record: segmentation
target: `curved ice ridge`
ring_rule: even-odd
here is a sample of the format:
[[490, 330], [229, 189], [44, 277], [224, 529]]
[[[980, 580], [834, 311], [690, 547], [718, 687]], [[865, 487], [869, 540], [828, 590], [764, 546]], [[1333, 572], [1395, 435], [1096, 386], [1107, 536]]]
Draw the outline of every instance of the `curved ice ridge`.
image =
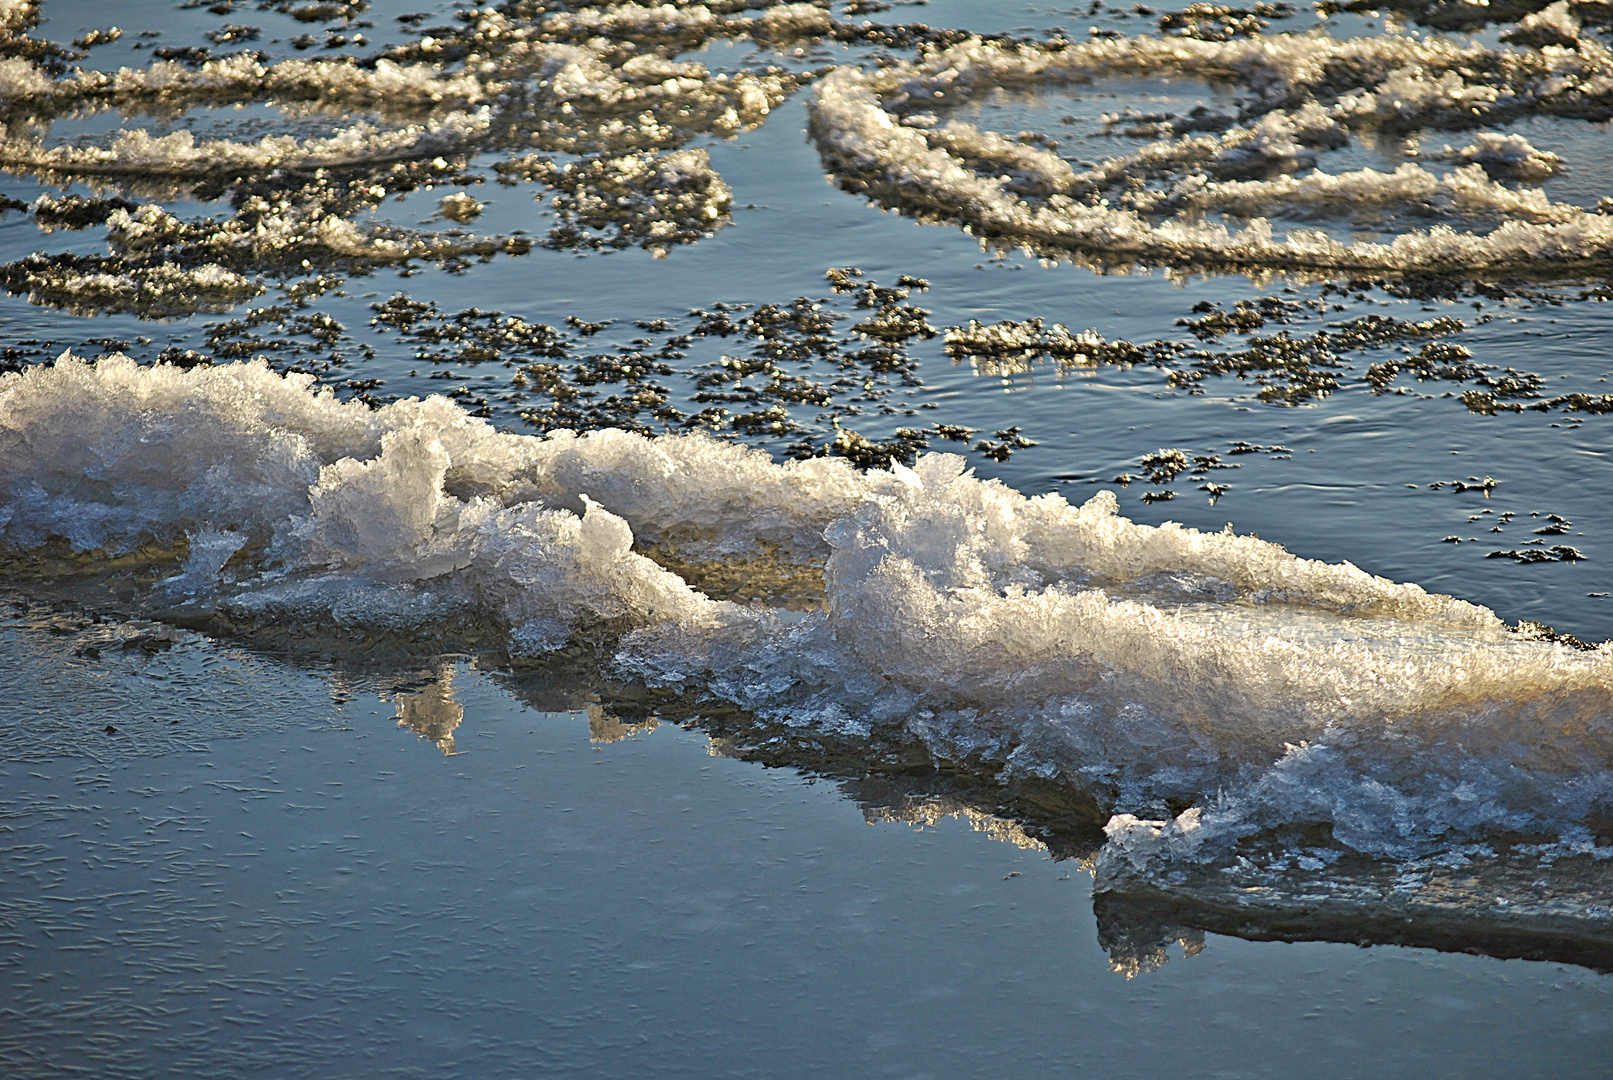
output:
[[[776, 464], [763, 453], [700, 435], [648, 439], [616, 430], [527, 436], [499, 432], [439, 396], [368, 409], [257, 364], [182, 369], [63, 357], [53, 366], [0, 377], [0, 550], [22, 559], [55, 536], [95, 561], [149, 544], [186, 546], [186, 563], [149, 598], [239, 625], [262, 619], [407, 630], [444, 617], [480, 619], [520, 659], [602, 632], [620, 672], [742, 706], [764, 720], [843, 739], [890, 734], [988, 776], [1041, 778], [1086, 792], [1119, 813], [1154, 814], [1168, 801], [1187, 800], [1229, 841], [1277, 822], [1324, 821], [1341, 844], [1376, 854], [1417, 853], [1510, 830], [1585, 839], [1584, 816], [1613, 804], [1613, 651], [1582, 652], [1509, 632], [1488, 610], [1340, 565], [1306, 560], [1253, 537], [1128, 522], [1107, 492], [1076, 508], [1055, 494], [1031, 498], [971, 473], [955, 455], [927, 454], [912, 468], [862, 474], [834, 458]], [[793, 624], [769, 610], [710, 599], [632, 548], [675, 536], [683, 558], [740, 558], [763, 545], [824, 563], [824, 608]]]
[[[1409, 163], [1388, 174], [1368, 169], [1333, 175], [1316, 168], [1318, 152], [1348, 143], [1351, 132], [1373, 129], [1470, 128], [1533, 112], [1601, 118], [1613, 104], [1613, 52], [1592, 39], [1527, 51], [1494, 50], [1433, 38], [1378, 37], [1341, 41], [1318, 34], [1284, 35], [1218, 42], [1180, 38], [1013, 44], [973, 39], [877, 70], [838, 67], [818, 83], [810, 102], [813, 135], [827, 164], [846, 186], [926, 216], [957, 220], [983, 238], [1100, 256], [1156, 262], [1328, 270], [1443, 271], [1602, 261], [1613, 251], [1613, 217], [1549, 200], [1539, 188], [1515, 188], [1494, 179], [1539, 180], [1555, 171], [1558, 161], [1517, 136], [1481, 131], [1472, 145], [1444, 156], [1465, 164], [1446, 177]], [[981, 90], [1080, 83], [1103, 76], [1162, 74], [1233, 82], [1254, 95], [1243, 121], [1224, 134], [1165, 138], [1079, 173], [1053, 152], [955, 121], [937, 127], [924, 109], [956, 105]], [[1291, 229], [1279, 239], [1266, 215], [1346, 215], [1364, 207], [1390, 208], [1419, 216], [1500, 218], [1489, 232], [1460, 231], [1447, 223], [1406, 231], [1389, 242], [1340, 242], [1321, 230]], [[1212, 210], [1249, 219], [1241, 229], [1201, 219]]]

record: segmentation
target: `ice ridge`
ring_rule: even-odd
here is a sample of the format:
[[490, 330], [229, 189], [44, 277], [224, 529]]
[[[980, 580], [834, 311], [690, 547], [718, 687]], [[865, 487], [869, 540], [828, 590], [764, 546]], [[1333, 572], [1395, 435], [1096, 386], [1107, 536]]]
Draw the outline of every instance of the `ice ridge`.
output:
[[[764, 453], [702, 435], [649, 438], [614, 430], [529, 436], [500, 432], [440, 396], [370, 408], [256, 363], [182, 369], [68, 357], [0, 379], [0, 563], [17, 567], [41, 550], [76, 552], [78, 573], [151, 549], [182, 552], [183, 562], [146, 594], [146, 603], [231, 627], [266, 619], [403, 633], [445, 617], [479, 622], [513, 660], [531, 662], [571, 641], [594, 641], [620, 674], [738, 706], [769, 722], [854, 740], [877, 731], [920, 745], [935, 759], [1002, 780], [1030, 776], [1079, 790], [1115, 813], [1112, 843], [1129, 858], [1223, 856], [1243, 837], [1281, 826], [1322, 823], [1345, 848], [1392, 859], [1474, 848], [1507, 833], [1590, 846], [1589, 820], [1613, 804], [1613, 653], [1525, 638], [1482, 608], [1340, 565], [1304, 559], [1252, 537], [1129, 522], [1106, 492], [1079, 506], [975, 477], [955, 455], [928, 454], [910, 468], [862, 473], [834, 458], [776, 464]], [[799, 619], [706, 596], [641, 552], [675, 537], [686, 559], [741, 560], [763, 547], [824, 568], [822, 609]], [[1192, 821], [1159, 816], [1181, 804], [1194, 807]]]

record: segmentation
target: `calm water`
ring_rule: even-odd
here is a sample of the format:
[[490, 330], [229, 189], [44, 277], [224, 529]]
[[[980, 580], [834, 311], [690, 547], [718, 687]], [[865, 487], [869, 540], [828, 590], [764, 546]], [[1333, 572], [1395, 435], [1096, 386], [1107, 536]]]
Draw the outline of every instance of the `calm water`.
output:
[[[1377, 1076], [1602, 1075], [1613, 1038], [1613, 985], [1589, 945], [1582, 965], [1331, 941], [1265, 942], [1198, 932], [1128, 970], [1114, 914], [1094, 906], [1087, 864], [1035, 840], [976, 796], [952, 801], [917, 779], [906, 802], [844, 768], [764, 768], [697, 721], [633, 727], [611, 717], [585, 682], [539, 681], [460, 654], [333, 666], [139, 622], [128, 601], [36, 584], [13, 588], [0, 707], [0, 1071], [9, 1076], [215, 1075], [974, 1076], [996, 1075]], [[1336, 392], [1297, 407], [1262, 402], [1252, 379], [1209, 374], [1193, 394], [1152, 365], [994, 374], [948, 356], [940, 336], [911, 342], [912, 382], [841, 422], [875, 440], [932, 420], [990, 433], [1015, 426], [1033, 442], [1003, 460], [971, 452], [969, 465], [1028, 494], [1059, 491], [1076, 504], [1107, 487], [1131, 520], [1253, 533], [1308, 558], [1353, 565], [1595, 642], [1613, 635], [1612, 416], [1554, 410], [1482, 415], [1463, 406], [1464, 384], [1399, 376], [1404, 393], [1375, 393], [1364, 372], [1385, 350], [1341, 354]], [[614, 320], [589, 342], [630, 347], [639, 320], [689, 325], [691, 309], [831, 297], [825, 270], [853, 266], [883, 285], [913, 274], [934, 327], [1038, 318], [1115, 339], [1199, 342], [1180, 324], [1196, 307], [1273, 296], [1305, 305], [1284, 328], [1296, 336], [1367, 315], [1458, 319], [1474, 364], [1538, 374], [1543, 396], [1608, 393], [1608, 307], [1582, 277], [1430, 298], [1286, 279], [1142, 269], [1106, 274], [982, 244], [952, 223], [923, 224], [837, 187], [809, 137], [806, 89], [733, 138], [696, 137], [733, 193], [731, 223], [666, 253], [546, 249], [453, 271], [430, 265], [353, 274], [309, 306], [344, 325], [356, 351], [332, 381], [367, 380], [380, 401], [463, 385], [495, 399], [510, 371], [421, 361], [416, 344], [369, 320], [393, 294], [550, 324]], [[294, 36], [356, 31], [239, 3], [224, 15], [168, 3], [47, 2], [38, 34], [63, 42], [116, 20], [126, 33], [81, 63], [104, 70], [146, 63], [145, 45], [193, 44], [225, 24], [253, 24], [269, 57], [359, 54], [412, 39], [401, 13], [448, 24], [455, 8], [377, 0], [359, 15], [368, 44], [294, 51]], [[1100, 113], [1219, 102], [1228, 91], [1177, 78], [977, 97], [961, 117], [984, 128], [1053, 131], [1069, 158], [1109, 158], [1141, 143], [1098, 131]], [[153, 359], [163, 347], [207, 349], [208, 328], [277, 296], [220, 311], [153, 318], [0, 299], [0, 340], [31, 365], [68, 348]], [[1158, 17], [1021, 3], [937, 1], [867, 16], [993, 33], [1151, 32]], [[439, 232], [438, 198], [463, 188], [485, 203], [475, 232], [543, 236], [555, 221], [528, 184], [491, 183], [491, 152], [466, 166], [489, 182], [418, 190], [384, 202], [361, 219]], [[1556, 201], [1594, 206], [1612, 164], [1604, 124], [1540, 117], [1502, 125], [1569, 163], [1544, 189]], [[105, 225], [46, 235], [26, 212], [0, 217], [0, 258], [107, 251]], [[158, 123], [243, 138], [292, 128], [275, 107], [183, 111]], [[1150, 485], [1141, 458], [1164, 447], [1223, 459], [1216, 499], [1188, 479]], [[1553, 514], [1581, 560], [1525, 563], [1490, 553], [1524, 549]], [[54, 137], [98, 138], [148, 118], [111, 112], [57, 118]], [[833, 43], [762, 59], [796, 66], [867, 62], [868, 47]], [[0, 182], [13, 199], [111, 189], [17, 172]], [[1335, 169], [1395, 166], [1405, 154], [1385, 140], [1339, 152]], [[718, 40], [696, 54], [715, 69], [751, 63], [753, 44]], [[162, 203], [179, 217], [229, 214], [226, 203], [181, 194]], [[1381, 32], [1374, 19], [1343, 14], [1330, 22], [1339, 36]], [[693, 346], [687, 369], [737, 345], [726, 340]], [[501, 398], [493, 422], [529, 432]], [[1423, 145], [1460, 144], [1467, 133], [1433, 130]], [[1315, 24], [1306, 9], [1271, 32]]]
[[[11, 630], [6, 641], [36, 698], [7, 736], [7, 1065], [12, 1074], [235, 1075], [793, 1075], [977, 1076], [1034, 1070], [1120, 1076], [1347, 1076], [1598, 1075], [1610, 1035], [1608, 979], [1574, 967], [1390, 948], [1247, 942], [1210, 934], [1201, 952], [1130, 980], [1111, 972], [1082, 872], [944, 817], [924, 828], [877, 821], [836, 785], [719, 756], [706, 736], [667, 725], [613, 742], [591, 741], [587, 714], [524, 706], [519, 687], [451, 663], [441, 668], [436, 718], [463, 710], [450, 758], [393, 719], [401, 710], [368, 688], [204, 643], [177, 646], [156, 666], [115, 664], [118, 696], [86, 711], [97, 672], [79, 670], [48, 635]], [[74, 747], [78, 734], [23, 730], [67, 714], [122, 724], [117, 734]]]

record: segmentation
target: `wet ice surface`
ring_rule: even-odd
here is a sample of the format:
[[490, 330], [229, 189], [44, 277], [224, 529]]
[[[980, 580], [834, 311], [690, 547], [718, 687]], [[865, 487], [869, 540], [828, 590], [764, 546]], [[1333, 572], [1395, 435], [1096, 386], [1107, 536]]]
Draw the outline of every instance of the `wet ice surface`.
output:
[[[1261, 945], [1213, 936], [1207, 954], [1149, 972], [1177, 936], [1193, 947], [1206, 930], [1556, 957], [1607, 969], [1605, 862], [1583, 850], [1606, 840], [1604, 733], [1585, 735], [1584, 797], [1533, 808], [1552, 825], [1588, 828], [1561, 866], [1489, 860], [1465, 831], [1430, 841], [1418, 812], [1363, 791], [1382, 779], [1412, 791], [1426, 758], [1354, 742], [1289, 754], [1250, 803], [1305, 818], [1317, 793], [1347, 793], [1322, 813], [1358, 851], [1415, 850], [1359, 867], [1317, 835], [1278, 835], [1213, 881], [1151, 860], [1194, 842], [1171, 776], [1118, 809], [1104, 881], [1130, 866], [1164, 897], [1100, 892], [1093, 926], [1085, 872], [1042, 860], [1037, 843], [1085, 860], [1106, 840], [1089, 814], [1029, 789], [1027, 773], [947, 760], [948, 782], [898, 766], [912, 744], [871, 746], [815, 699], [766, 697], [779, 671], [705, 687], [768, 716], [757, 730], [685, 709], [724, 752], [846, 779], [846, 756], [874, 777], [837, 789], [702, 753], [708, 736], [663, 723], [653, 734], [585, 750], [581, 713], [524, 713], [480, 675], [456, 674], [468, 721], [433, 672], [308, 674], [153, 623], [82, 627], [80, 614], [124, 613], [131, 601], [76, 592], [50, 652], [15, 631], [4, 650], [31, 658], [9, 699], [5, 791], [20, 845], [10, 934], [55, 925], [57, 898], [135, 893], [132, 919], [107, 899], [75, 910], [81, 939], [13, 947], [10, 966], [32, 981], [8, 1055], [64, 1060], [87, 1023], [100, 1071], [204, 1071], [202, 1061], [307, 1072], [372, 1051], [396, 1071], [504, 1072], [539, 1059], [552, 1069], [693, 1072], [718, 1057], [745, 1071], [840, 1072], [875, 1055], [902, 1074], [1004, 1071], [1093, 1055], [1090, 1043], [1058, 1043], [1070, 1020], [1107, 1023], [1128, 1048], [1115, 1069], [1287, 1074], [1335, 1044], [1339, 1071], [1471, 1072], [1524, 1066], [1587, 1074], [1605, 1039], [1605, 977], [1537, 963], [1319, 944]], [[1465, 321], [1454, 341], [1490, 376], [1511, 368], [1540, 377], [1537, 399], [1499, 397], [1493, 416], [1463, 402], [1474, 377], [1369, 381], [1368, 366], [1403, 357], [1400, 344], [1339, 353], [1335, 389], [1290, 408], [1256, 396], [1287, 383], [1171, 366], [1004, 364], [950, 358], [942, 335], [904, 342], [912, 380], [835, 391], [830, 408], [794, 408], [801, 432], [725, 431], [781, 455], [792, 441], [830, 448], [834, 420], [876, 442], [934, 422], [1034, 439], [1001, 458], [931, 435], [930, 444], [1029, 495], [1058, 490], [1074, 504], [1111, 489], [1128, 518], [1258, 534], [1304, 557], [1355, 565], [1594, 641], [1612, 635], [1606, 414], [1505, 410], [1570, 394], [1607, 394], [1606, 308], [1594, 277], [1413, 298], [1376, 287], [1146, 270], [1110, 275], [980, 245], [950, 221], [922, 225], [835, 187], [807, 133], [810, 86], [731, 139], [697, 133], [688, 144], [732, 192], [713, 234], [656, 250], [535, 249], [482, 266], [344, 266], [300, 314], [328, 313], [346, 328], [342, 364], [319, 368], [320, 351], [270, 354], [276, 367], [309, 366], [343, 394], [383, 400], [447, 389], [509, 431], [543, 398], [500, 363], [431, 363], [417, 342], [369, 321], [397, 291], [451, 313], [475, 304], [571, 334], [569, 361], [689, 329], [692, 309], [822, 298], [843, 317], [836, 334], [868, 315], [824, 281], [825, 268], [855, 266], [885, 287], [914, 274], [935, 329], [1033, 319], [1145, 344], [1160, 338], [1222, 354], [1246, 347], [1250, 332], [1203, 343], [1177, 321], [1269, 296], [1312, 306], [1251, 333], [1308, 335], [1368, 315]], [[1101, 113], [1226, 108], [1226, 89], [1178, 77], [978, 94], [945, 114], [994, 131], [1048, 133], [1074, 166], [1140, 149], [1151, 138], [1103, 128]], [[148, 363], [164, 348], [216, 350], [207, 328], [282, 298], [274, 274], [256, 301], [226, 293], [210, 314], [152, 306], [145, 315], [0, 299], [0, 334], [19, 364], [123, 350]], [[539, 178], [496, 184], [490, 151], [352, 216], [414, 237], [548, 235], [557, 203]], [[263, 27], [253, 46], [275, 59], [353, 54], [410, 41], [393, 16], [432, 9], [423, 25], [453, 21], [446, 5], [375, 4], [362, 16], [370, 46], [292, 46], [308, 24], [242, 4], [225, 17], [154, 3], [139, 21], [165, 36], [96, 45], [84, 67], [108, 71], [232, 22]], [[1357, 635], [1435, 669], [1451, 638], [1204, 601], [1194, 584], [1155, 579], [1114, 590], [1234, 642], [1272, 632], [1314, 650]], [[328, 137], [361, 109], [303, 116], [258, 104], [161, 116], [108, 112], [58, 118], [53, 137], [101, 145], [124, 123], [207, 138]], [[1605, 125], [1537, 115], [1496, 124], [1569, 165], [1540, 183], [1550, 200], [1591, 208], [1605, 192]], [[1152, 31], [1158, 17], [935, 2], [869, 16], [990, 32]], [[1434, 129], [1416, 143], [1370, 131], [1319, 156], [1329, 171], [1416, 165], [1447, 177], [1472, 131]], [[50, 804], [88, 786], [103, 795], [72, 814], [145, 814], [114, 855], [79, 855]], [[868, 52], [840, 43], [776, 53], [721, 38], [685, 55], [717, 68], [858, 63]], [[0, 216], [0, 255], [107, 252], [108, 227], [45, 233], [26, 213]], [[1483, 756], [1454, 763], [1431, 820], [1485, 821]], [[1429, 222], [1402, 207], [1378, 219], [1274, 218], [1375, 242]], [[129, 195], [186, 219], [230, 215], [226, 202], [135, 181]], [[679, 378], [749, 345], [728, 337], [698, 341], [669, 382], [686, 415], [705, 406]], [[99, 5], [47, 4], [43, 32], [64, 41], [106, 21]], [[144, 926], [130, 976], [106, 979], [120, 917]], [[1167, 450], [1229, 466], [1150, 480]], [[227, 822], [260, 807], [290, 817], [278, 848], [259, 827]], [[442, 758], [390, 729], [394, 712], [462, 757]], [[873, 710], [905, 700], [851, 679], [842, 700]], [[956, 718], [918, 729], [937, 758], [958, 747]], [[708, 590], [726, 583], [710, 573], [663, 547], [656, 556]], [[696, 839], [645, 822], [682, 813], [710, 813]], [[26, 202], [62, 188], [9, 174], [0, 191]], [[939, 830], [864, 829], [854, 801], [874, 820], [942, 820]], [[1150, 1043], [1154, 1008], [1189, 1017], [1171, 1041]], [[361, 827], [330, 829], [316, 819], [340, 795]], [[138, 846], [181, 822], [202, 830], [164, 850]], [[244, 889], [262, 859], [295, 886]], [[651, 671], [680, 674], [687, 652], [650, 650]], [[1239, 814], [1204, 802], [1205, 825], [1237, 833]], [[462, 191], [485, 206], [455, 222], [441, 199]], [[1047, 719], [1030, 701], [992, 720], [1031, 726]], [[208, 787], [194, 775], [209, 765], [255, 793]], [[196, 876], [149, 891], [159, 859]], [[1402, 1032], [1404, 1039], [1361, 1040], [1361, 1016]], [[884, 934], [867, 929], [875, 898], [897, 910]], [[594, 673], [574, 676], [560, 709], [578, 707]], [[1370, 916], [1412, 905], [1406, 934]], [[1348, 14], [1329, 23], [1340, 36], [1378, 30]], [[545, 822], [564, 813], [599, 823], [578, 834]], [[831, 1060], [822, 1032], [849, 1033], [844, 1060]], [[150, 985], [176, 1014], [137, 1012]], [[951, 812], [1028, 849], [963, 831]], [[1560, 544], [1584, 558], [1520, 561]], [[1025, 887], [1016, 908], [978, 894]], [[623, 696], [628, 725], [656, 712]], [[1338, 917], [1293, 922], [1309, 903]], [[1272, 30], [1309, 28], [1308, 8]], [[590, 336], [566, 318], [611, 323]], [[1501, 784], [1509, 813], [1529, 802]], [[773, 856], [784, 831], [803, 843]]]
[[[242, 673], [198, 708], [180, 694], [138, 695], [139, 680], [170, 673], [166, 654], [116, 662], [130, 697], [113, 735], [68, 704], [71, 688], [33, 687], [41, 710], [74, 717], [75, 732], [51, 736], [8, 714], [7, 752], [0, 803], [8, 824], [0, 944], [8, 989], [0, 1047], [10, 1076], [59, 1076], [65, 1067], [110, 1076], [368, 1073], [387, 1076], [599, 1075], [731, 1076], [840, 1074], [987, 1075], [1062, 1067], [1075, 1056], [1114, 1075], [1502, 1075], [1519, 1070], [1595, 1076], [1610, 1032], [1607, 978], [1560, 965], [1331, 944], [1261, 944], [1189, 934], [1191, 956], [1129, 981], [1112, 975], [1103, 946], [1126, 916], [1106, 909], [1095, 925], [1085, 874], [939, 813], [908, 813], [922, 828], [891, 822], [892, 811], [852, 789], [715, 755], [707, 736], [668, 725], [631, 734], [604, 714], [525, 707], [496, 679], [449, 660], [392, 676], [392, 686], [337, 680], [345, 701], [330, 701], [331, 674], [285, 668], [210, 646], [192, 659]], [[58, 633], [11, 633], [6, 651], [24, 667], [63, 667]], [[207, 713], [249, 703], [256, 716], [220, 725]], [[451, 758], [431, 742], [452, 735]], [[177, 718], [183, 745], [164, 736]]]

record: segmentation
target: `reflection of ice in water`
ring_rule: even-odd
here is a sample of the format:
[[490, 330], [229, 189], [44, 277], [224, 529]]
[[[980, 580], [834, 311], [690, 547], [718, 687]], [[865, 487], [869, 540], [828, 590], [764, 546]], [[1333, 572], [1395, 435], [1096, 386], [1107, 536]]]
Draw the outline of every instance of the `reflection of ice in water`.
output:
[[1182, 958], [1196, 957], [1206, 949], [1205, 932], [1201, 929], [1152, 918], [1142, 912], [1128, 909], [1124, 901], [1106, 903], [1104, 897], [1094, 897], [1099, 945], [1109, 954], [1108, 964], [1111, 971], [1130, 980], [1170, 963], [1172, 946], [1180, 946]]
[[588, 704], [585, 708], [588, 721], [590, 742], [594, 744], [607, 744], [619, 742], [638, 735], [655, 731], [659, 722], [653, 718], [637, 721], [625, 721], [607, 712], [599, 704]]
[[418, 691], [396, 693], [393, 699], [397, 707], [398, 725], [434, 742], [445, 755], [454, 755], [457, 751], [453, 733], [464, 719], [464, 709], [454, 695], [454, 672], [452, 666], [444, 665], [431, 682]]
[[904, 824], [918, 829], [935, 828], [943, 819], [956, 818], [974, 831], [1021, 849], [1046, 852], [1046, 842], [1028, 834], [1021, 823], [986, 811], [962, 801], [944, 796], [901, 795], [877, 801], [864, 800], [860, 804], [866, 823], [871, 826], [882, 824]]

